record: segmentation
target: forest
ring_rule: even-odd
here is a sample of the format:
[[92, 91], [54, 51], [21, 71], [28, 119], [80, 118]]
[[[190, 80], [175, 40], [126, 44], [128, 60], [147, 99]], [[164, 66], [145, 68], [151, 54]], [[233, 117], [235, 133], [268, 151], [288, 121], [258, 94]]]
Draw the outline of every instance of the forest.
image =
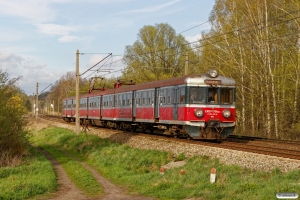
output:
[[[121, 77], [111, 78], [106, 80], [94, 78], [92, 85], [90, 80], [81, 78], [80, 83], [81, 92], [86, 93], [91, 87], [105, 87], [112, 87], [115, 80], [132, 80], [139, 83], [182, 76], [185, 72], [185, 64], [188, 59], [188, 74], [199, 74], [204, 73], [210, 69], [216, 69], [220, 74], [234, 78], [237, 83], [236, 105], [237, 109], [237, 119], [236, 134], [258, 136], [282, 139], [300, 139], [300, 117], [298, 111], [300, 107], [299, 95], [300, 73], [299, 61], [300, 51], [300, 2], [295, 0], [216, 0], [214, 7], [210, 14], [209, 21], [211, 28], [207, 31], [201, 33], [201, 39], [194, 42], [188, 42], [181, 34], [177, 34], [175, 30], [167, 23], [158, 23], [154, 25], [146, 25], [139, 30], [136, 41], [131, 45], [126, 46], [124, 50], [124, 56], [122, 60], [126, 67]], [[55, 99], [58, 103], [63, 97], [75, 95], [75, 72], [68, 72], [51, 87], [50, 92], [45, 98], [45, 102], [49, 99]]]

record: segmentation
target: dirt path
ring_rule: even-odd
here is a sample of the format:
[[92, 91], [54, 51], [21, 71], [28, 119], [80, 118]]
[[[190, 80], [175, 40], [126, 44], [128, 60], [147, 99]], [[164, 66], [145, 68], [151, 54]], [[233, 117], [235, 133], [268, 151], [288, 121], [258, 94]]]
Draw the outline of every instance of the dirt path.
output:
[[38, 146], [37, 149], [43, 153], [52, 164], [58, 180], [58, 190], [50, 197], [47, 199], [56, 200], [91, 200], [95, 199], [106, 200], [151, 200], [154, 198], [139, 196], [131, 196], [126, 194], [126, 190], [115, 185], [103, 177], [95, 170], [89, 166], [85, 163], [72, 156], [68, 154], [71, 158], [81, 163], [95, 178], [103, 188], [104, 192], [104, 195], [98, 198], [94, 198], [86, 197], [74, 184], [67, 175], [60, 163], [53, 158], [50, 154]]

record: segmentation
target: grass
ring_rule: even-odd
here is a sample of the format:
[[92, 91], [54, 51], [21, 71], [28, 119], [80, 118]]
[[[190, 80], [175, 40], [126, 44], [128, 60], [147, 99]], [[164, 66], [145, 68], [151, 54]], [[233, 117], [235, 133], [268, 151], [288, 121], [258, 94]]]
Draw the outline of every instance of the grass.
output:
[[[104, 176], [115, 183], [128, 187], [130, 192], [160, 199], [206, 199], [210, 200], [219, 199], [229, 200], [236, 199], [260, 199], [265, 200], [276, 199], [276, 193], [281, 192], [295, 192], [299, 194], [300, 190], [300, 170], [295, 170], [287, 173], [283, 173], [276, 169], [270, 172], [260, 172], [242, 168], [238, 166], [229, 166], [221, 164], [218, 159], [213, 159], [203, 156], [198, 156], [187, 159], [183, 153], [174, 159], [170, 153], [153, 150], [144, 150], [132, 148], [125, 144], [114, 143], [106, 139], [103, 139], [93, 135], [75, 135], [72, 131], [60, 128], [52, 127], [38, 131], [30, 140], [41, 145], [58, 159], [62, 159], [60, 162], [64, 164], [75, 161], [64, 154], [63, 151], [69, 152], [95, 168]], [[175, 159], [180, 160], [184, 159], [187, 163], [183, 167], [166, 170], [164, 175], [160, 175], [159, 167]], [[210, 171], [213, 167], [217, 169], [217, 176], [216, 183], [210, 184]], [[75, 173], [80, 166], [72, 163], [76, 167], [68, 169], [71, 173]], [[179, 172], [182, 168], [186, 173], [180, 177]], [[15, 197], [21, 197], [21, 194], [16, 194]], [[14, 179], [19, 179], [17, 175]], [[4, 177], [1, 181], [8, 178]], [[8, 180], [5, 184], [9, 184]]]
[[[270, 172], [258, 172], [236, 166], [229, 166], [219, 163], [218, 159], [211, 159], [207, 157], [201, 157], [185, 158], [184, 153], [175, 158], [177, 160], [185, 159], [187, 163], [184, 167], [167, 170], [164, 175], [160, 175], [159, 170], [160, 166], [166, 164], [174, 159], [171, 154], [164, 152], [153, 150], [143, 150], [132, 148], [125, 144], [114, 143], [106, 139], [102, 139], [93, 135], [76, 135], [71, 131], [53, 127], [46, 130], [43, 130], [36, 136], [39, 140], [48, 142], [59, 146], [81, 158], [87, 163], [97, 169], [101, 174], [110, 179], [115, 183], [127, 186], [133, 192], [162, 199], [179, 199], [192, 198], [215, 199], [276, 199], [276, 193], [281, 192], [300, 192], [300, 186], [299, 180], [300, 174], [300, 170], [292, 171], [288, 173], [282, 173], [277, 169]], [[210, 184], [210, 168], [217, 168], [217, 178], [216, 183]], [[184, 168], [185, 174], [180, 177], [179, 170]]]
[[28, 151], [28, 155], [24, 159], [23, 164], [15, 167], [0, 167], [0, 199], [26, 199], [35, 196], [55, 191], [57, 187], [56, 177], [51, 164], [41, 153], [31, 146]]
[[101, 194], [103, 194], [103, 190], [97, 181], [78, 161], [74, 160], [67, 155], [62, 151], [53, 146], [49, 145], [41, 145], [43, 149], [44, 149], [48, 152], [58, 161], [59, 161], [62, 166], [74, 184], [87, 195], [90, 196], [98, 196]]
[[80, 163], [69, 156], [63, 151], [63, 145], [57, 145], [59, 144], [63, 144], [67, 142], [66, 139], [70, 136], [74, 136], [74, 133], [70, 132], [65, 134], [63, 130], [59, 130], [55, 129], [55, 137], [53, 137], [52, 128], [48, 129], [43, 129], [42, 133], [36, 133], [34, 138], [32, 136], [31, 141], [44, 149], [52, 155], [62, 166], [66, 172], [68, 176], [76, 186], [88, 196], [98, 196], [103, 194], [103, 190], [97, 181], [88, 170], [83, 167]]

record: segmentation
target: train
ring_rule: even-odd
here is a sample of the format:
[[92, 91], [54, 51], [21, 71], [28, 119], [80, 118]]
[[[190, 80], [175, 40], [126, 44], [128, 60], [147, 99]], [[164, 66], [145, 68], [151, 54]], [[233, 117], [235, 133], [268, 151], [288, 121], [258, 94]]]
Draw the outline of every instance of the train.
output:
[[[181, 77], [173, 78], [138, 84], [136, 84], [132, 81], [126, 84], [121, 81], [116, 82], [113, 89], [91, 90], [85, 94], [80, 95], [79, 100], [79, 115], [80, 123], [88, 122], [91, 125], [100, 126], [115, 129], [120, 129], [128, 131], [142, 131], [148, 133], [159, 133], [174, 137], [184, 137], [188, 139], [221, 140], [226, 138], [233, 133], [236, 125], [236, 111], [235, 107], [236, 101], [236, 84], [234, 79], [219, 75], [217, 71], [213, 69], [203, 74], [193, 75], [185, 75]], [[62, 99], [62, 119], [67, 122], [72, 122], [76, 121], [75, 96]]]

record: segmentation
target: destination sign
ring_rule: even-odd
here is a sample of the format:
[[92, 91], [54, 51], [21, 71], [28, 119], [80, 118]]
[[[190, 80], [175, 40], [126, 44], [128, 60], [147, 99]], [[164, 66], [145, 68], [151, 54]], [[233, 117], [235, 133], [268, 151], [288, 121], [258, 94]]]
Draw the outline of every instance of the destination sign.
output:
[[205, 83], [209, 85], [220, 85], [221, 81], [219, 80], [205, 80]]

